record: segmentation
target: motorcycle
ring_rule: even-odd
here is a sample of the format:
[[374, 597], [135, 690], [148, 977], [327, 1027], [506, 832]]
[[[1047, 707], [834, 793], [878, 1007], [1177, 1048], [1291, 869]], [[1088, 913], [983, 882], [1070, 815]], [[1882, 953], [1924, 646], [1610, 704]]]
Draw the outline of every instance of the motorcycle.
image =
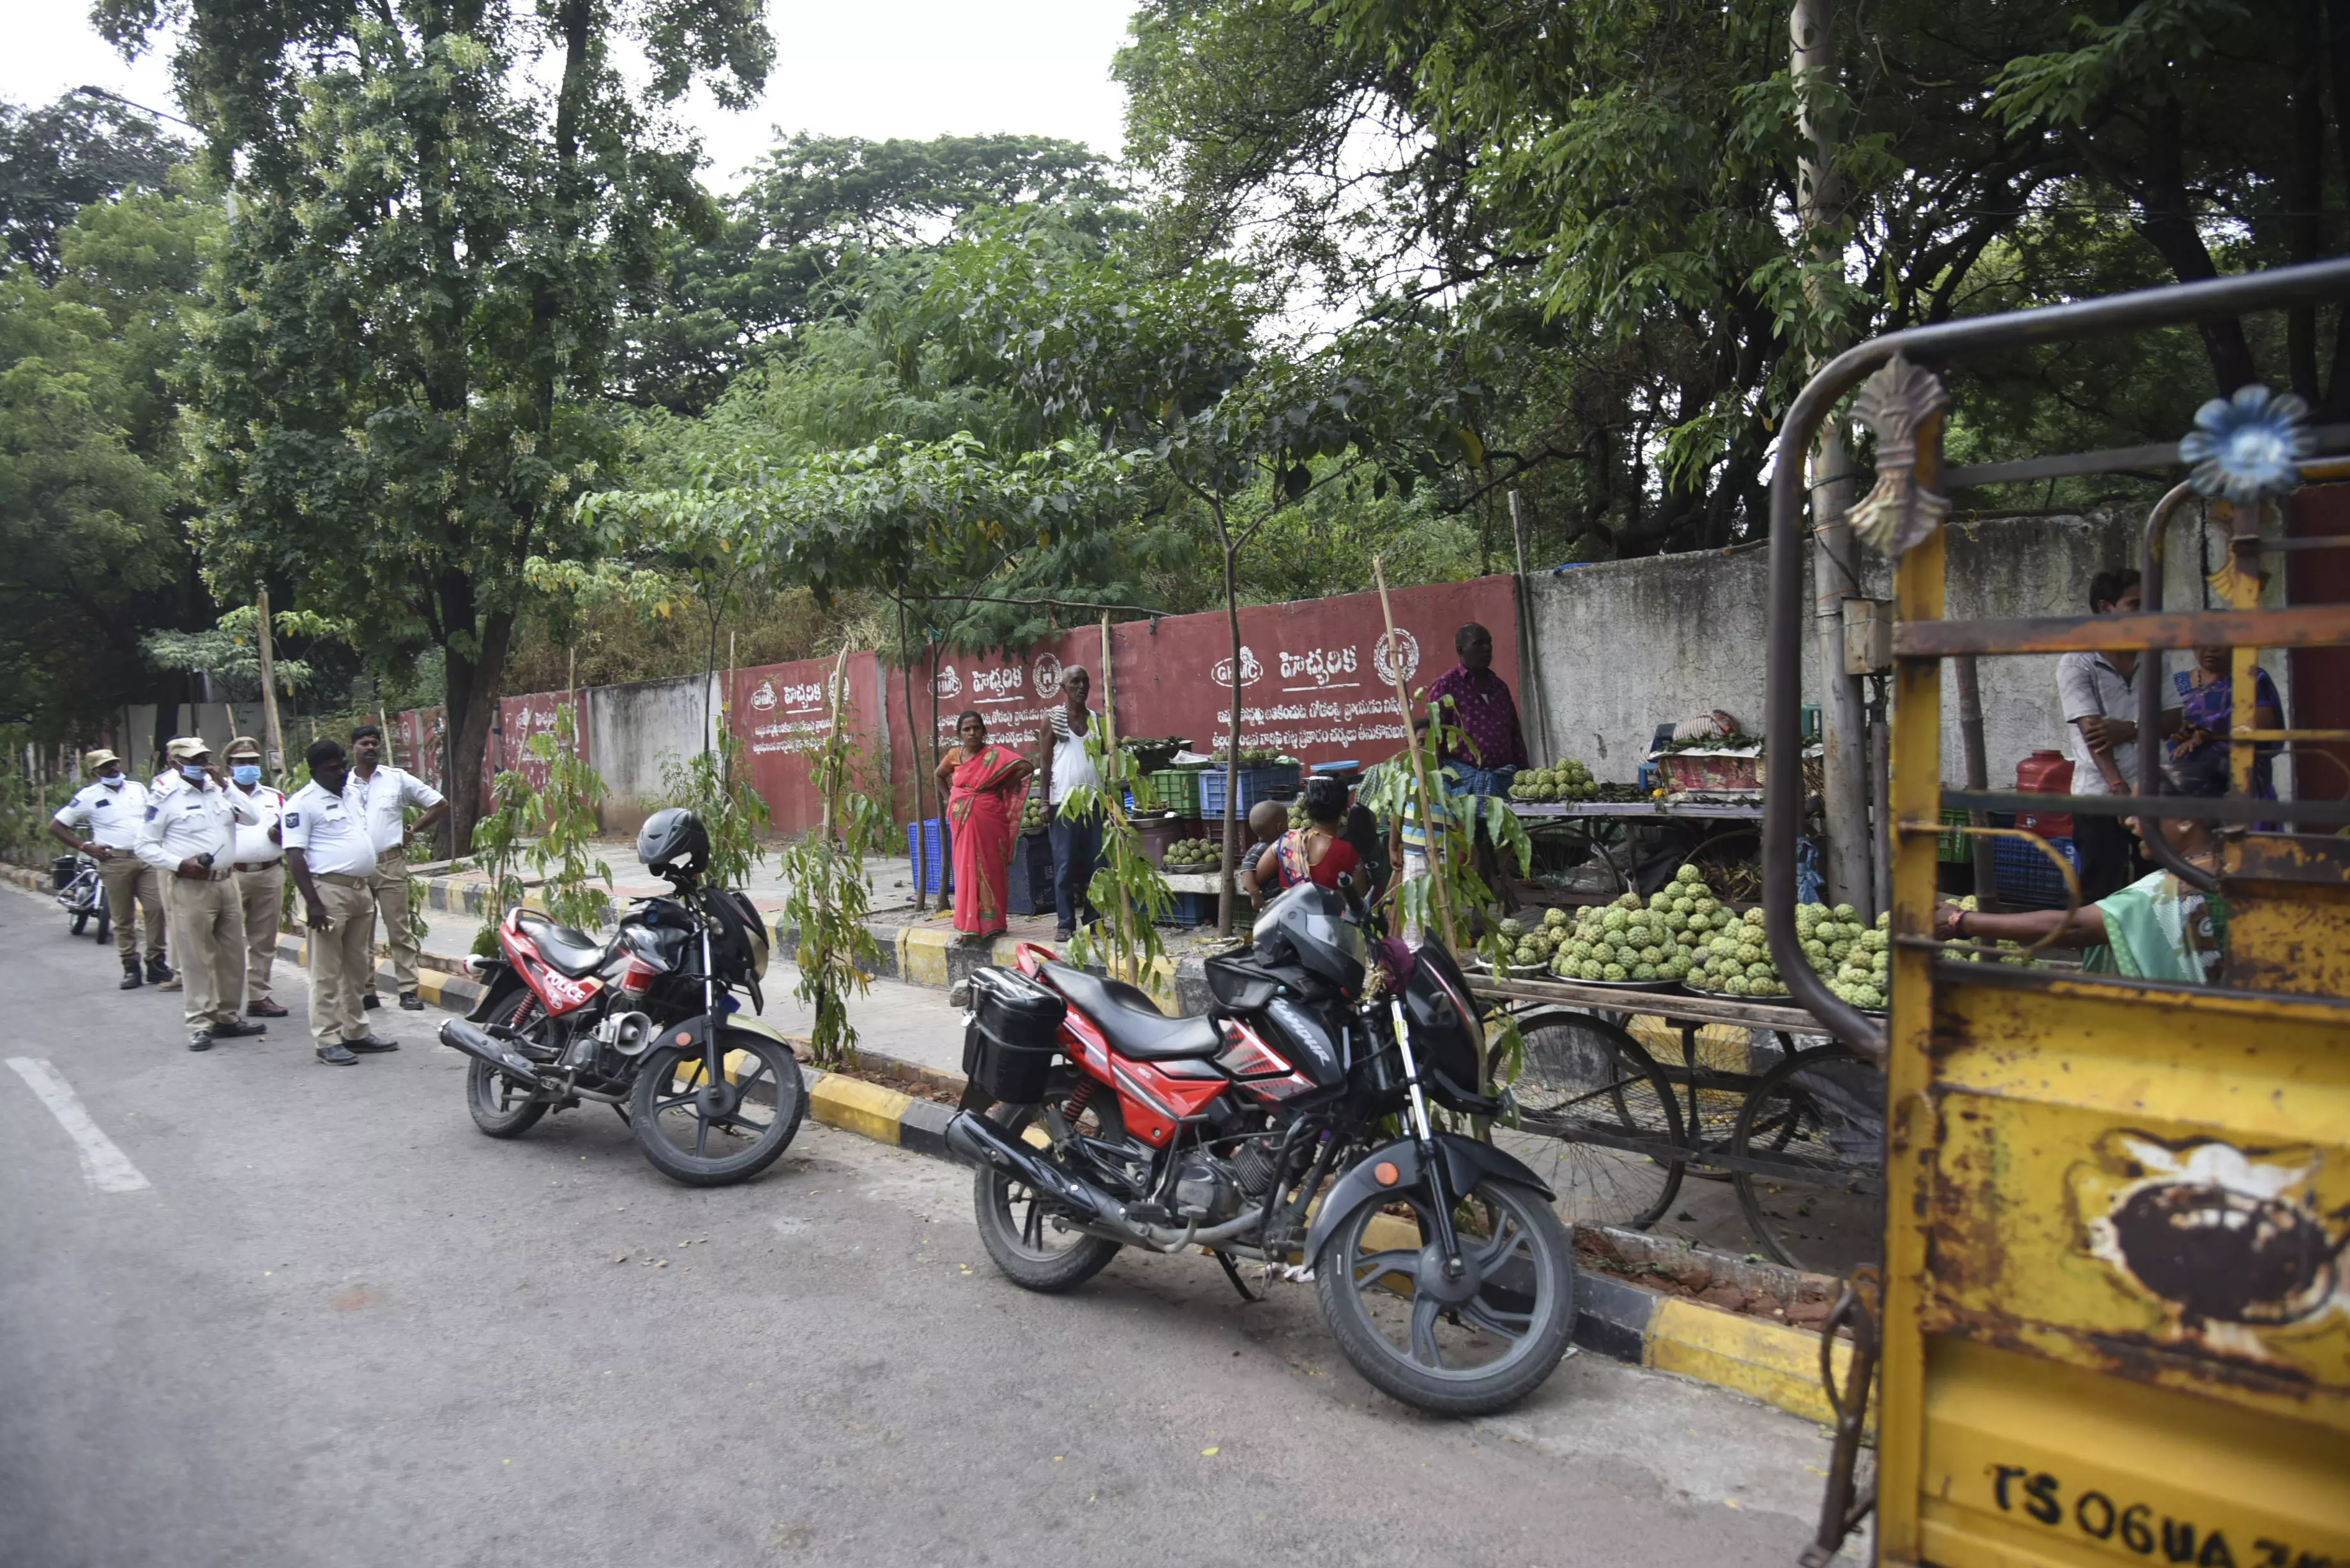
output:
[[764, 926], [746, 897], [706, 883], [707, 832], [692, 813], [671, 807], [648, 819], [636, 844], [639, 862], [670, 883], [673, 893], [632, 903], [607, 943], [517, 906], [497, 926], [498, 956], [468, 961], [484, 992], [470, 1014], [441, 1025], [440, 1042], [471, 1058], [466, 1082], [467, 1106], [479, 1130], [495, 1139], [520, 1137], [546, 1115], [589, 1102], [609, 1105], [631, 1128], [641, 1151], [657, 1170], [687, 1186], [720, 1186], [749, 1179], [770, 1166], [795, 1137], [806, 1109], [806, 1088], [795, 1054], [779, 1031], [741, 1012], [738, 990], [760, 1011], [770, 949]]
[[96, 940], [102, 945], [110, 936], [110, 911], [99, 873], [99, 862], [85, 855], [57, 857], [52, 863], [52, 878], [57, 903], [70, 918], [70, 934], [80, 937], [94, 914], [98, 922]]
[[1037, 1293], [1068, 1291], [1100, 1272], [1123, 1246], [1167, 1253], [1209, 1249], [1245, 1298], [1241, 1260], [1263, 1263], [1264, 1278], [1312, 1279], [1326, 1324], [1350, 1363], [1373, 1385], [1413, 1407], [1458, 1417], [1495, 1411], [1526, 1397], [1565, 1354], [1575, 1318], [1571, 1240], [1540, 1177], [1502, 1149], [1437, 1128], [1431, 1106], [1478, 1118], [1507, 1116], [1507, 1101], [1478, 1092], [1483, 1026], [1455, 959], [1433, 939], [1416, 949], [1367, 934], [1372, 919], [1346, 877], [1336, 890], [1302, 883], [1275, 898], [1256, 921], [1250, 948], [1206, 961], [1212, 1006], [1204, 1016], [1166, 1017], [1139, 989], [1064, 964], [1048, 949], [1024, 943], [1014, 968], [975, 971], [965, 1045], [966, 1100], [945, 1133], [950, 1147], [977, 1168], [973, 1194], [983, 1246], [1013, 1282]]

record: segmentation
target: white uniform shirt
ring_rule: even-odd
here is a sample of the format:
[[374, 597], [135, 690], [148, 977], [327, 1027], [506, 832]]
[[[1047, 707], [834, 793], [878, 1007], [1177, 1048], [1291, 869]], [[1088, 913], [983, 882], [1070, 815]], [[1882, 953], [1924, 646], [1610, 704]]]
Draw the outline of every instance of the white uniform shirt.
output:
[[[2158, 680], [2161, 678], [2161, 656], [2142, 652], [2131, 676], [2124, 677], [2101, 652], [2077, 651], [2062, 655], [2057, 663], [2057, 681], [2066, 730], [2066, 752], [2074, 763], [2072, 793], [2087, 795], [2111, 793], [2093, 751], [2075, 721], [2088, 715], [2135, 723], [2137, 717], [2137, 680], [2150, 674]], [[2135, 741], [2111, 748], [2110, 754], [2123, 778], [2137, 790], [2137, 746]]]
[[249, 792], [232, 783], [230, 792], [249, 801], [259, 814], [259, 821], [252, 826], [240, 826], [235, 834], [234, 862], [244, 865], [265, 865], [282, 860], [281, 846], [270, 837], [270, 829], [279, 825], [286, 799], [283, 793], [267, 784], [257, 784]]
[[109, 789], [101, 782], [93, 782], [76, 794], [54, 815], [54, 821], [94, 843], [117, 851], [135, 851], [149, 796], [146, 788], [135, 780], [123, 777], [118, 788]]
[[442, 802], [442, 794], [409, 773], [388, 764], [379, 763], [369, 779], [362, 780], [355, 769], [350, 773], [345, 792], [369, 824], [374, 852], [380, 857], [402, 851], [408, 836], [402, 808], [411, 805], [428, 809]]
[[232, 863], [236, 826], [258, 821], [258, 813], [248, 800], [205, 779], [198, 785], [175, 772], [157, 783], [144, 814], [137, 849], [140, 857], [167, 876], [175, 872], [183, 859], [210, 853], [217, 871], [226, 871]]
[[349, 777], [340, 796], [328, 792], [314, 780], [286, 801], [281, 830], [284, 848], [304, 850], [312, 873], [368, 877], [377, 870], [377, 857], [358, 798], [356, 775]]
[[1085, 746], [1087, 730], [1073, 730], [1066, 702], [1052, 709], [1047, 719], [1055, 741], [1047, 795], [1048, 803], [1058, 806], [1074, 788], [1100, 786], [1099, 776]]

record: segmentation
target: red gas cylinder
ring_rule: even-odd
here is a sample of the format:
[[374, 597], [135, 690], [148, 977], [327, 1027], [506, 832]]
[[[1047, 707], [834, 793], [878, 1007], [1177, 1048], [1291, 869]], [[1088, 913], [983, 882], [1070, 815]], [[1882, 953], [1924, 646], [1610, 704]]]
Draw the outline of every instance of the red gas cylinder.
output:
[[[2059, 751], [2041, 748], [2018, 763], [2016, 786], [2019, 792], [2063, 794], [2071, 793], [2075, 764]], [[2046, 838], [2070, 838], [2074, 832], [2074, 817], [2069, 814], [2026, 812], [2017, 814], [2015, 826]]]

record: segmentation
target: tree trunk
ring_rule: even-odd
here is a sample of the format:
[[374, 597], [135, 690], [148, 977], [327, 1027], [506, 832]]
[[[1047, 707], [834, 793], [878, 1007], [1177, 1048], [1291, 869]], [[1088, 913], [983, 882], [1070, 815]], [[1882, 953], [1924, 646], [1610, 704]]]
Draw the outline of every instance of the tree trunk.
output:
[[[1844, 671], [1842, 602], [1858, 594], [1852, 535], [1846, 522], [1854, 488], [1849, 460], [1836, 420], [1822, 423], [1812, 452], [1809, 495], [1813, 525], [1814, 631], [1821, 680], [1828, 901], [1873, 908], [1866, 732], [1859, 680]], [[1849, 187], [1833, 171], [1835, 129], [1820, 105], [1826, 101], [1822, 84], [1835, 73], [1834, 10], [1830, 0], [1798, 0], [1791, 16], [1791, 67], [1799, 88], [1804, 140], [1801, 182], [1802, 217], [1818, 259], [1832, 265], [1841, 261], [1835, 236], [1844, 219]], [[1797, 750], [1799, 737], [1778, 737], [1777, 742]]]
[[483, 801], [482, 780], [489, 734], [513, 628], [512, 612], [500, 610], [482, 618], [478, 658], [467, 659], [453, 649], [445, 650], [444, 701], [447, 712], [448, 819], [449, 852], [452, 858], [471, 850], [473, 826], [480, 817]]
[[1219, 534], [1223, 545], [1223, 586], [1230, 633], [1232, 696], [1227, 761], [1222, 886], [1219, 892], [1218, 929], [1224, 936], [1232, 934], [1237, 899], [1233, 881], [1245, 828], [1238, 805], [1237, 776], [1239, 773], [1243, 687], [1243, 650], [1237, 612], [1236, 551], [1219, 518]]
[[[2346, 175], [2350, 177], [2350, 0], [2327, 0], [2327, 60], [2337, 157]], [[2321, 421], [2339, 421], [2350, 408], [2350, 308], [2338, 313], [2332, 366], [2327, 378], [2324, 400], [2318, 406]]]
[[909, 632], [904, 600], [898, 600], [899, 639], [906, 673], [904, 697], [913, 799], [911, 818], [916, 829], [911, 837], [911, 855], [915, 894], [914, 908], [917, 914], [927, 911], [927, 866], [926, 841], [920, 826], [925, 819], [925, 769], [920, 750], [912, 746], [913, 737], [920, 730], [912, 687], [916, 670]]
[[[2160, 254], [2179, 283], [2200, 282], [2219, 275], [2194, 219], [2186, 188], [2180, 137], [2179, 112], [2174, 105], [2153, 115], [2154, 146], [2140, 196], [2141, 214], [2135, 226]], [[2230, 317], [2200, 322], [2199, 330], [2222, 397], [2260, 378], [2241, 319]]]
[[[2319, 260], [2323, 254], [2323, 165], [2325, 138], [2323, 103], [2321, 0], [2294, 0], [2293, 20], [2293, 58], [2297, 62], [2293, 92], [2293, 129], [2287, 187], [2289, 259], [2297, 264]], [[2314, 408], [2323, 400], [2318, 370], [2316, 307], [2310, 305], [2287, 315], [2287, 371], [2292, 389]]]

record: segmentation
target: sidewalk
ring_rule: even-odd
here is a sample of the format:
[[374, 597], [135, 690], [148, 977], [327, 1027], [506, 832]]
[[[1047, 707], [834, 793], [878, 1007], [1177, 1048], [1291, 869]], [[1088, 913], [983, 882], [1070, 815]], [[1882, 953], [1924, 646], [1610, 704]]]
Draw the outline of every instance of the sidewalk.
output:
[[[989, 964], [1012, 965], [1020, 942], [1054, 943], [1054, 914], [1008, 917], [1006, 932], [987, 949], [965, 946], [952, 927], [951, 907], [914, 910], [910, 860], [899, 855], [868, 860], [871, 909], [867, 926], [882, 952], [876, 982], [891, 981], [942, 990], [951, 988], [973, 969]], [[1199, 960], [1219, 945], [1212, 924], [1191, 928], [1161, 927], [1164, 967], [1145, 985], [1165, 1003], [1182, 1012], [1203, 1012], [1208, 1002]], [[482, 913], [488, 880], [477, 871], [448, 872], [420, 867], [430, 916], [451, 918], [463, 934], [435, 938], [432, 950], [461, 958]], [[772, 857], [752, 870], [742, 888], [769, 923], [778, 961], [796, 950], [796, 929], [785, 922], [789, 882]], [[612, 895], [619, 904], [668, 892], [667, 885], [646, 872], [635, 860], [633, 841], [598, 841], [593, 849], [612, 869]], [[531, 880], [526, 896], [535, 896], [537, 884]]]

